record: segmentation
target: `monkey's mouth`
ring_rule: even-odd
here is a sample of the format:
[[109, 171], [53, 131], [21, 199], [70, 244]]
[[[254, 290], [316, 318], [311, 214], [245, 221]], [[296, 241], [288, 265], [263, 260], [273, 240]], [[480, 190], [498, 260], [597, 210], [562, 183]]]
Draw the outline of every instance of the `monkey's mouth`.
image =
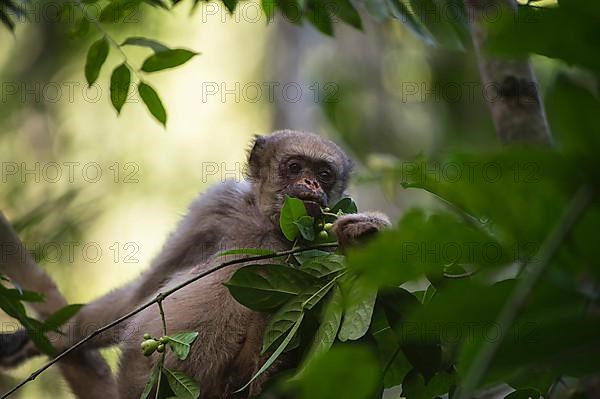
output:
[[311, 202], [321, 204], [322, 200], [319, 196], [313, 193], [309, 192], [302, 192], [304, 193], [299, 193], [294, 196], [304, 202]]
[[320, 193], [312, 191], [306, 190], [293, 190], [289, 195], [293, 197], [297, 198], [303, 201], [308, 208], [311, 204], [315, 204], [321, 207], [326, 206], [326, 198], [324, 193]]

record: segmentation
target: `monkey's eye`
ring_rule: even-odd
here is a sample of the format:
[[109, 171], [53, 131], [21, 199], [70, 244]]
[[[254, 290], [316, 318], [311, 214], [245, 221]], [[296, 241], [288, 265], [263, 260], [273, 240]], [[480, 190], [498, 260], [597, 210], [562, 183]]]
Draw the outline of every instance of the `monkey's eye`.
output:
[[321, 170], [318, 175], [319, 179], [321, 182], [326, 183], [330, 183], [332, 180], [332, 175], [330, 171], [328, 170]]
[[301, 165], [297, 162], [290, 162], [288, 166], [291, 173], [296, 174], [300, 172], [302, 168], [301, 169]]

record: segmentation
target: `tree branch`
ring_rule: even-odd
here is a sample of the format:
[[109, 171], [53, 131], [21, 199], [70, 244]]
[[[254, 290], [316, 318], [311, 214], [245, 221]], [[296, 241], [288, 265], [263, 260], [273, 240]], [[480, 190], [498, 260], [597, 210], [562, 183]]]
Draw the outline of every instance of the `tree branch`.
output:
[[551, 261], [569, 233], [592, 202], [594, 194], [590, 186], [584, 185], [576, 193], [563, 214], [557, 225], [540, 248], [534, 260], [529, 266], [526, 275], [518, 281], [516, 286], [493, 324], [494, 328], [487, 333], [482, 345], [468, 370], [463, 383], [457, 391], [456, 399], [469, 399], [473, 397], [473, 393], [483, 378], [495, 354], [534, 286], [539, 280], [542, 274]]
[[[5, 399], [29, 382], [34, 380], [38, 376], [47, 369], [98, 335], [116, 326], [151, 306], [160, 302], [172, 294], [196, 281], [228, 266], [243, 263], [275, 258], [314, 249], [338, 247], [338, 243], [325, 243], [303, 248], [295, 248], [290, 250], [278, 252], [270, 254], [247, 257], [223, 262], [189, 279], [166, 291], [159, 293], [154, 299], [149, 301], [110, 323], [94, 331], [83, 339], [67, 349], [57, 356], [49, 361], [32, 373], [25, 379], [9, 391], [3, 395], [0, 399]], [[105, 397], [117, 397], [116, 396], [102, 396]]]

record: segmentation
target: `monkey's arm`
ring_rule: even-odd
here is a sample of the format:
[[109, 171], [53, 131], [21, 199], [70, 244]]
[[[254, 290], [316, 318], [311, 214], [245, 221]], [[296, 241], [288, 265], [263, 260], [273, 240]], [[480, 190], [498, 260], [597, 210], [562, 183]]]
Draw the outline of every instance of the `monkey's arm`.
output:
[[[135, 308], [143, 301], [150, 298], [176, 273], [203, 262], [218, 251], [221, 229], [215, 214], [223, 209], [222, 198], [227, 198], [228, 192], [236, 190], [235, 184], [229, 182], [215, 186], [192, 203], [188, 213], [180, 222], [176, 230], [168, 239], [161, 252], [153, 262], [149, 270], [132, 282], [84, 306], [62, 329], [66, 335], [52, 335], [52, 341], [59, 352], [66, 349], [82, 339], [95, 330], [117, 319]], [[4, 341], [14, 343], [9, 345], [15, 349], [14, 353], [4, 353], [0, 360], [0, 364], [14, 366], [30, 357], [39, 354], [31, 342], [22, 343], [22, 334], [15, 334], [13, 338], [5, 337]], [[97, 336], [85, 345], [87, 349], [108, 346], [118, 343], [126, 322], [121, 324]], [[34, 285], [29, 287], [46, 295], [51, 294], [48, 286], [41, 283], [37, 273], [27, 272], [20, 276], [19, 280]]]
[[[45, 302], [32, 302], [31, 305], [42, 320], [66, 305], [66, 301], [48, 275], [39, 267], [31, 256], [25, 249], [1, 211], [0, 214], [0, 242], [4, 251], [0, 259], [0, 271], [21, 284], [26, 289], [45, 293]], [[85, 351], [68, 357], [58, 365], [62, 373], [75, 395], [92, 399], [102, 399], [108, 397], [116, 397], [116, 383], [107, 364], [97, 351]], [[21, 332], [0, 335], [0, 357], [5, 357], [33, 347], [29, 342], [23, 329]]]
[[361, 239], [372, 235], [383, 229], [390, 227], [391, 223], [388, 217], [382, 213], [378, 212], [363, 212], [365, 213], [350, 214], [344, 215], [340, 217], [334, 222], [332, 230], [342, 248], [355, 244]]

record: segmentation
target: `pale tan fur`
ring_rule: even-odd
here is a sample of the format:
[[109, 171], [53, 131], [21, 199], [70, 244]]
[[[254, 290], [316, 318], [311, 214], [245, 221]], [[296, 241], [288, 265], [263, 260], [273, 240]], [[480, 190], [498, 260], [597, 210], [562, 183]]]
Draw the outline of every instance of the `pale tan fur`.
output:
[[[243, 182], [225, 181], [211, 188], [192, 203], [188, 212], [149, 269], [135, 281], [85, 306], [69, 325], [67, 337], [57, 337], [56, 343], [60, 350], [68, 347], [91, 331], [114, 320], [154, 296], [163, 289], [199, 273], [215, 263], [215, 255], [224, 250], [243, 247], [259, 247], [277, 251], [291, 248], [291, 243], [284, 238], [278, 226], [278, 216], [286, 191], [286, 186], [277, 172], [279, 163], [291, 154], [328, 161], [333, 165], [337, 180], [326, 192], [329, 203], [333, 203], [344, 194], [352, 162], [337, 145], [314, 134], [283, 130], [257, 139], [249, 157], [248, 180]], [[224, 398], [245, 397], [258, 392], [269, 372], [239, 396], [233, 394], [259, 369], [265, 359], [259, 355], [267, 315], [250, 310], [239, 304], [231, 297], [223, 284], [241, 264], [217, 271], [175, 293], [164, 301], [168, 331], [197, 331], [199, 336], [186, 361], [180, 361], [168, 354], [166, 366], [182, 371], [200, 383], [203, 398]], [[139, 398], [158, 355], [144, 358], [139, 347], [142, 335], [147, 332], [156, 337], [162, 336], [162, 325], [157, 307], [150, 307], [115, 329], [95, 338], [88, 348], [94, 348], [120, 344], [122, 352], [118, 382], [121, 399]], [[364, 234], [368, 234], [389, 225], [387, 218], [380, 214], [359, 214], [338, 219], [333, 230], [341, 243], [351, 243]], [[269, 369], [271, 373], [284, 366], [284, 361]]]

